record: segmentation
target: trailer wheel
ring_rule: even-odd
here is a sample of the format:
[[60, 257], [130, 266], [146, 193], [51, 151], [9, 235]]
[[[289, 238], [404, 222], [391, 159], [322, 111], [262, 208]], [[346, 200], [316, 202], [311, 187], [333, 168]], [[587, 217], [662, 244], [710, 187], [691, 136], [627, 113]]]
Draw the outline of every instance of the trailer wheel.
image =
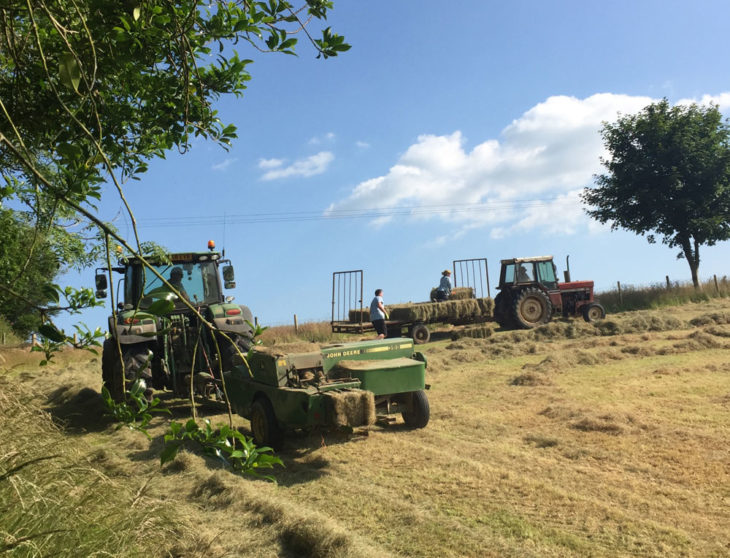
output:
[[276, 449], [280, 446], [283, 438], [283, 433], [279, 425], [270, 401], [265, 397], [260, 397], [252, 403], [250, 420], [253, 439], [257, 446], [269, 446]]
[[587, 322], [594, 322], [600, 319], [605, 318], [606, 314], [605, 309], [598, 303], [594, 302], [584, 306], [582, 311], [584, 320]]
[[544, 292], [536, 288], [525, 288], [517, 297], [514, 303], [513, 312], [514, 318], [519, 326], [527, 329], [532, 328], [550, 321], [552, 314], [552, 306], [548, 297]]
[[108, 389], [113, 400], [118, 403], [124, 400], [124, 392], [129, 384], [138, 378], [143, 378], [150, 387], [152, 379], [150, 351], [146, 344], [121, 345], [122, 357], [126, 379], [123, 383], [123, 371], [117, 348], [115, 338], [105, 340], [102, 351], [102, 383]]
[[419, 323], [414, 325], [411, 329], [410, 335], [414, 341], [415, 344], [422, 344], [427, 343], [430, 339], [430, 332], [426, 325], [422, 323]]
[[403, 419], [406, 425], [412, 428], [423, 428], [428, 424], [430, 416], [430, 408], [428, 400], [424, 391], [420, 390], [411, 393], [410, 396], [409, 409], [402, 412]]

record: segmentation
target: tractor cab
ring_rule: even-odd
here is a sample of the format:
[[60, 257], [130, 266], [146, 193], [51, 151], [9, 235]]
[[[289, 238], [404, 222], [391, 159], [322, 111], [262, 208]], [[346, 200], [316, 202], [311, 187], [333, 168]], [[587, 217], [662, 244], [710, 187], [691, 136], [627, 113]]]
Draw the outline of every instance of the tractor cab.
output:
[[542, 256], [544, 257], [526, 258], [518, 258], [507, 260], [502, 260], [502, 266], [499, 285], [498, 289], [516, 285], [540, 284], [548, 290], [554, 290], [558, 288], [557, 271], [552, 256]]

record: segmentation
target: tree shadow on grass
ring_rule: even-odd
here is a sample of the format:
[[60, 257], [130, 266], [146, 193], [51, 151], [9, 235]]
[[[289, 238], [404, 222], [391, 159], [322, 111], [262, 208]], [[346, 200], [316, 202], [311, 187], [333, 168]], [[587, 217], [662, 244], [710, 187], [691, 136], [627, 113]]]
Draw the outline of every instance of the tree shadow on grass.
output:
[[75, 434], [82, 434], [86, 432], [99, 432], [105, 430], [111, 422], [110, 418], [105, 415], [107, 409], [100, 393], [93, 389], [87, 387], [77, 391], [74, 387], [63, 386], [54, 390], [46, 399], [43, 409], [49, 413], [56, 424], [63, 426], [68, 433]]

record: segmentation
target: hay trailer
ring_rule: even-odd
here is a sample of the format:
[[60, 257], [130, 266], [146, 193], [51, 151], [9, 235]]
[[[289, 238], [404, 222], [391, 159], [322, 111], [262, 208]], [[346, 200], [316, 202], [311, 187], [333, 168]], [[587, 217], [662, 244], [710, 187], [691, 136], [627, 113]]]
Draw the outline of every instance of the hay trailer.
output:
[[424, 390], [430, 388], [425, 382], [426, 359], [420, 352], [416, 352], [411, 338], [390, 339], [328, 345], [315, 352], [292, 354], [277, 353], [275, 348], [255, 349], [248, 358], [248, 365], [238, 365], [225, 373], [228, 398], [234, 411], [250, 420], [253, 437], [258, 445], [279, 446], [288, 430], [332, 427], [351, 428], [372, 425], [378, 415], [391, 416], [399, 412], [408, 428], [423, 428], [428, 424], [430, 413], [429, 404]]
[[[385, 304], [390, 316], [386, 323], [389, 337], [410, 337], [417, 344], [427, 343], [430, 339], [428, 324], [441, 323], [460, 325], [484, 322], [492, 319], [494, 305], [489, 293], [488, 265], [486, 257], [452, 261], [454, 285], [451, 298], [443, 302], [426, 302], [395, 304]], [[369, 308], [364, 297], [364, 270], [333, 271], [331, 328], [334, 333], [362, 333], [374, 331], [369, 316]], [[429, 296], [430, 301], [433, 297], [433, 288]]]

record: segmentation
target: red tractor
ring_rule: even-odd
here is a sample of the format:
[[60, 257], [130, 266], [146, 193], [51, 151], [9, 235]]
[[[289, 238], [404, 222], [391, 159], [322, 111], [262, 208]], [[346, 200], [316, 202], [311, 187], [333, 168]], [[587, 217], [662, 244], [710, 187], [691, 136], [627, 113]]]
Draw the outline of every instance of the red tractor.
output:
[[552, 256], [528, 258], [517, 258], [502, 260], [498, 293], [495, 299], [495, 319], [504, 329], [531, 328], [549, 322], [554, 314], [560, 314], [564, 317], [582, 315], [585, 321], [592, 322], [605, 317], [605, 310], [594, 298], [594, 281], [571, 281], [569, 270], [565, 272], [566, 283], [558, 283], [557, 272]]

